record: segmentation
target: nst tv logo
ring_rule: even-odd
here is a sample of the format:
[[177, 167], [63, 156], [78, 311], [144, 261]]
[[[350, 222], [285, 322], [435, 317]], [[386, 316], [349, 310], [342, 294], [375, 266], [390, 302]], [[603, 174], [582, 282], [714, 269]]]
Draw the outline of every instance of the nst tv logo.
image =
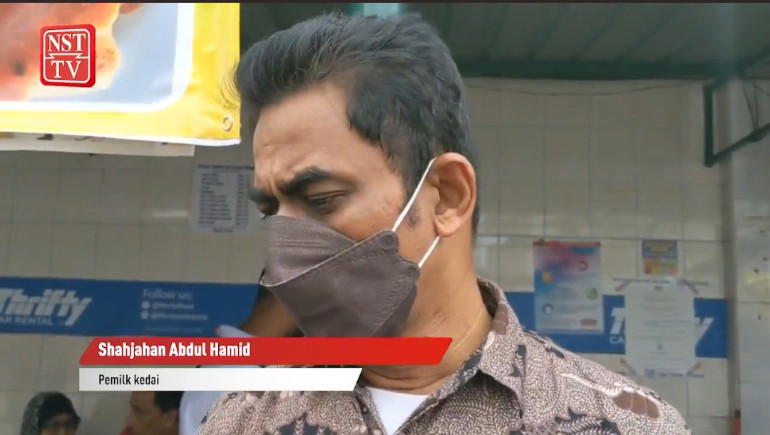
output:
[[40, 80], [43, 85], [53, 86], [92, 87], [95, 83], [96, 63], [95, 28], [89, 24], [81, 25], [59, 26], [49, 26], [41, 28], [40, 39]]

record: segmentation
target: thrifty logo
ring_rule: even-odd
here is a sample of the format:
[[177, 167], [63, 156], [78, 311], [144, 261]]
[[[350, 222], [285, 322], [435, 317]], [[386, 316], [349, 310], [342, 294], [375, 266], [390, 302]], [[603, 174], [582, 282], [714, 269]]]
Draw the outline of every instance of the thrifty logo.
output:
[[79, 298], [75, 291], [58, 289], [45, 289], [40, 296], [32, 296], [26, 295], [23, 289], [0, 288], [0, 323], [33, 324], [53, 325], [56, 318], [56, 323], [61, 323], [65, 326], [73, 326], [77, 321], [92, 301], [91, 297]]
[[95, 27], [89, 24], [81, 25], [57, 26], [48, 26], [41, 28], [40, 37], [40, 80], [43, 85], [52, 86], [91, 87], [95, 84], [96, 61], [95, 40]]

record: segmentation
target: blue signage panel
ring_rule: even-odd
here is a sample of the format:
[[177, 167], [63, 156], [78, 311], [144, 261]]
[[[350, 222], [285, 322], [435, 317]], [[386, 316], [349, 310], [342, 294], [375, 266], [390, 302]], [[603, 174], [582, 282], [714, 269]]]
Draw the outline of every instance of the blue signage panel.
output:
[[[31, 333], [94, 336], [212, 336], [217, 326], [224, 324], [239, 325], [248, 317], [258, 294], [258, 286], [254, 284], [226, 284], [26, 278], [0, 277], [0, 333]], [[625, 312], [623, 295], [603, 296], [604, 312], [604, 333], [596, 335], [574, 334], [548, 334], [552, 339], [569, 350], [580, 353], [625, 354]], [[698, 341], [695, 356], [723, 358], [727, 357], [726, 303], [724, 299], [695, 298], [695, 324]], [[534, 329], [534, 294], [529, 292], [508, 292], [507, 297], [524, 328]]]

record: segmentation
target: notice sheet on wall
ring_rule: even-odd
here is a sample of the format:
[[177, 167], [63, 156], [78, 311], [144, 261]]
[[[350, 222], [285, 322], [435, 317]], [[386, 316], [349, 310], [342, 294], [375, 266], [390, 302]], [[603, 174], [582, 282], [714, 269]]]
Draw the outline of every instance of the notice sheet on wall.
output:
[[626, 330], [626, 353], [628, 361], [636, 371], [648, 377], [654, 377], [661, 374], [674, 375], [684, 375], [695, 365], [695, 328], [692, 321], [694, 314], [694, 295], [691, 289], [680, 280], [672, 278], [633, 282], [625, 290]]
[[194, 230], [201, 232], [218, 233], [222, 232], [231, 233], [239, 233], [248, 232], [251, 210], [249, 195], [249, 187], [252, 181], [252, 168], [245, 166], [200, 165], [196, 168], [193, 192], [194, 192], [192, 218], [192, 226]]

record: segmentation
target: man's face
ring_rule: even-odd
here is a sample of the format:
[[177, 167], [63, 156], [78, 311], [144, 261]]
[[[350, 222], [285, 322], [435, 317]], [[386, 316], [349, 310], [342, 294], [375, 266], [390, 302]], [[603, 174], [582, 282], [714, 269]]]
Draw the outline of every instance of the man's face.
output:
[[140, 392], [132, 392], [130, 400], [130, 413], [127, 420], [127, 424], [131, 429], [131, 435], [169, 435], [178, 433], [178, 410], [172, 410], [164, 413], [155, 403], [154, 398], [154, 392], [150, 391], [142, 391]]
[[[391, 228], [405, 203], [405, 193], [401, 176], [392, 170], [383, 151], [353, 130], [347, 118], [345, 97], [342, 91], [331, 85], [318, 85], [262, 110], [254, 135], [253, 147], [255, 162], [254, 182], [255, 186], [255, 200], [262, 213], [315, 219], [357, 241], [362, 240], [378, 231]], [[420, 211], [418, 222], [413, 228], [403, 223], [398, 231], [402, 256], [412, 260], [418, 260], [428, 247], [435, 233], [431, 228], [431, 215], [418, 198], [414, 207]]]
[[74, 417], [69, 414], [64, 413], [56, 416], [48, 420], [42, 427], [40, 431], [40, 435], [73, 435], [76, 433], [78, 425]]

